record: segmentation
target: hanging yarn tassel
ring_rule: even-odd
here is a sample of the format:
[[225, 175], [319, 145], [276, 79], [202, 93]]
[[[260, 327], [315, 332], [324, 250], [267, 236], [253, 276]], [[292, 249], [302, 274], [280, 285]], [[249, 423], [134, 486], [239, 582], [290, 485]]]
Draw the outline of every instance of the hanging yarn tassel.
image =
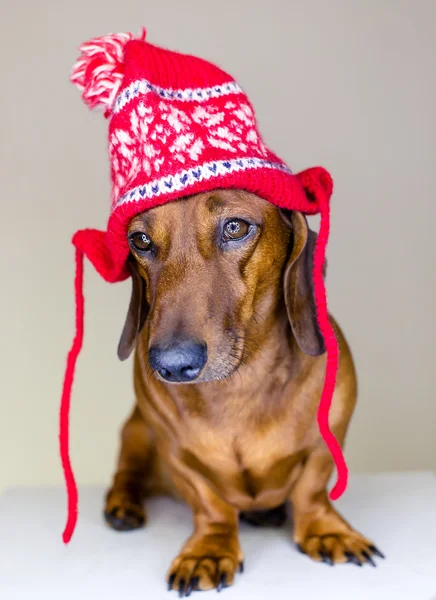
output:
[[77, 248], [75, 258], [76, 264], [75, 287], [76, 321], [76, 331], [72, 346], [68, 355], [66, 369], [64, 379], [60, 411], [60, 431], [59, 436], [61, 460], [66, 484], [68, 499], [68, 513], [67, 520], [63, 534], [63, 541], [67, 545], [73, 534], [76, 525], [78, 514], [78, 493], [69, 455], [69, 422], [70, 402], [76, 362], [82, 346], [84, 330], [84, 306], [83, 283], [83, 251]]
[[[105, 107], [105, 117], [109, 117], [123, 79], [124, 73], [124, 49], [127, 42], [133, 39], [132, 33], [116, 33], [95, 38], [79, 46], [80, 55], [73, 67], [71, 75], [71, 82], [75, 84], [82, 93], [83, 101], [92, 109], [98, 106]], [[145, 28], [140, 39], [145, 40]]]
[[[331, 431], [329, 424], [329, 413], [335, 388], [338, 365], [339, 352], [338, 343], [328, 315], [327, 302], [323, 273], [326, 255], [326, 249], [330, 227], [330, 210], [329, 201], [332, 183], [330, 178], [324, 180], [322, 171], [316, 188], [315, 197], [320, 209], [321, 219], [320, 228], [315, 249], [313, 272], [315, 299], [318, 315], [318, 323], [325, 342], [327, 359], [324, 384], [317, 416], [319, 429], [327, 445], [335, 463], [337, 471], [337, 481], [330, 493], [331, 500], [336, 500], [342, 495], [346, 488], [348, 479], [348, 469], [340, 445]], [[307, 191], [311, 192], [311, 187], [309, 183]]]

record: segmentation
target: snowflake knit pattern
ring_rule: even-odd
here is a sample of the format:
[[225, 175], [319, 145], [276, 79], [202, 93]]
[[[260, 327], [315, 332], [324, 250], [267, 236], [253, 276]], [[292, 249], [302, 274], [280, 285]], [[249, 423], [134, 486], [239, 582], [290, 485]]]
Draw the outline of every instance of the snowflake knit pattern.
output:
[[60, 449], [68, 495], [68, 514], [63, 539], [68, 544], [74, 531], [78, 513], [78, 492], [69, 456], [69, 412], [75, 365], [82, 346], [84, 327], [83, 256], [87, 257], [101, 276], [108, 282], [121, 281], [129, 277], [127, 232], [128, 224], [135, 215], [158, 205], [190, 195], [219, 188], [245, 189], [282, 208], [300, 211], [308, 215], [321, 213], [321, 224], [314, 257], [313, 274], [318, 324], [325, 341], [327, 354], [326, 375], [318, 413], [320, 431], [333, 456], [339, 479], [329, 495], [334, 500], [346, 489], [348, 473], [340, 446], [329, 428], [328, 415], [336, 380], [338, 361], [338, 345], [328, 315], [323, 273], [330, 220], [330, 199], [333, 187], [332, 179], [325, 169], [316, 166], [294, 175], [287, 164], [267, 147], [258, 129], [254, 110], [247, 96], [233, 78], [217, 66], [200, 58], [164, 49], [149, 43], [144, 29], [138, 39], [129, 33], [112, 34], [91, 40], [80, 47], [80, 55], [72, 71], [71, 80], [81, 91], [84, 102], [91, 108], [103, 108], [105, 117], [109, 119], [109, 154], [112, 188], [107, 231], [87, 229], [76, 232], [72, 240], [76, 250], [76, 333], [67, 361], [60, 411]]

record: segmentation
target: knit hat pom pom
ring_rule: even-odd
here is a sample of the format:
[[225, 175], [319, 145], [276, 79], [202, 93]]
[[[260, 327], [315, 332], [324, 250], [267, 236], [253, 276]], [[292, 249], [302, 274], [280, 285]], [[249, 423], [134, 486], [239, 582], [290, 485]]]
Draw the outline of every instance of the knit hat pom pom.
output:
[[[73, 67], [70, 81], [75, 84], [82, 93], [82, 97], [85, 103], [92, 109], [98, 106], [105, 108], [105, 117], [109, 116], [124, 76], [124, 51], [126, 43], [133, 39], [132, 33], [117, 33], [95, 38], [81, 45], [79, 49], [81, 54]], [[145, 39], [145, 29], [142, 30], [141, 40]]]

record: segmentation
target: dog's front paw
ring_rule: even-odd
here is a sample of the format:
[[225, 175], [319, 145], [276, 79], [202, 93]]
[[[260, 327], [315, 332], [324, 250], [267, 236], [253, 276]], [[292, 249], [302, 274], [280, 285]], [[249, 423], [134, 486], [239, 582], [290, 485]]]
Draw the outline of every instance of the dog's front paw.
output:
[[112, 490], [108, 495], [104, 512], [104, 517], [108, 525], [112, 528], [118, 531], [131, 531], [142, 527], [145, 523], [145, 513], [143, 504], [138, 499], [129, 497], [129, 495]]
[[342, 527], [335, 529], [334, 525], [330, 529], [325, 524], [315, 520], [308, 528], [303, 540], [297, 543], [297, 547], [301, 552], [306, 554], [315, 561], [319, 561], [331, 565], [342, 563], [352, 563], [360, 567], [366, 563], [374, 567], [376, 566], [374, 557], [384, 558], [384, 556], [372, 542], [350, 527], [347, 531]]
[[238, 540], [232, 537], [222, 536], [222, 539], [217, 539], [216, 536], [207, 535], [196, 539], [191, 539], [172, 563], [167, 575], [168, 589], [178, 591], [180, 597], [189, 596], [192, 591], [202, 591], [214, 589], [218, 591], [233, 584], [237, 570], [243, 571], [243, 559]]

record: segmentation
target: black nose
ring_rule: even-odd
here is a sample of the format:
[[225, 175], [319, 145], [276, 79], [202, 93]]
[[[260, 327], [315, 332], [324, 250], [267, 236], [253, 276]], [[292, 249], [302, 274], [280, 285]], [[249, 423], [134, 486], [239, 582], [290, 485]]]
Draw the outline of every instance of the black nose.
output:
[[160, 374], [162, 378], [170, 382], [188, 382], [196, 379], [207, 361], [207, 347], [205, 343], [200, 343], [192, 341], [180, 341], [164, 347], [156, 346], [149, 347], [149, 362], [151, 367]]

